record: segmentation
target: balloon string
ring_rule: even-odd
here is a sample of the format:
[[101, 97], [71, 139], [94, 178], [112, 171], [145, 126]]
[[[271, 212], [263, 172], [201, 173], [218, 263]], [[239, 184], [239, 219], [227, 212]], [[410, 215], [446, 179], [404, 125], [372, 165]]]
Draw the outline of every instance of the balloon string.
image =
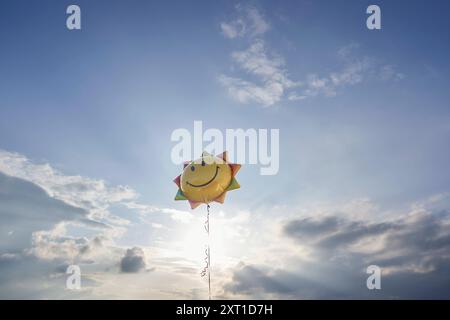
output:
[[207, 204], [207, 217], [205, 223], [204, 221], [204, 226], [206, 233], [207, 231], [208, 239], [208, 243], [207, 248], [205, 251], [205, 257], [204, 262], [205, 260], [205, 266], [201, 272], [201, 277], [208, 275], [208, 284], [209, 300], [211, 300], [211, 284], [210, 263], [210, 239], [209, 235], [210, 233], [209, 220], [210, 210], [210, 206], [211, 205]]

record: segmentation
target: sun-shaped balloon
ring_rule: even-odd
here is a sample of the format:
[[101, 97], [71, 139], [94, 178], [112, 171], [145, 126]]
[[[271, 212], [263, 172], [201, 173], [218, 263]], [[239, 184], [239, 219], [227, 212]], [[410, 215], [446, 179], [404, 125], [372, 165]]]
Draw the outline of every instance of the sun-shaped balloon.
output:
[[188, 200], [192, 209], [194, 209], [203, 203], [207, 204], [213, 201], [223, 203], [227, 192], [236, 189], [241, 188], [235, 177], [241, 166], [240, 164], [229, 163], [227, 157], [226, 151], [216, 157], [203, 151], [201, 158], [191, 161], [185, 163], [183, 173], [173, 180], [179, 188], [174, 200]]

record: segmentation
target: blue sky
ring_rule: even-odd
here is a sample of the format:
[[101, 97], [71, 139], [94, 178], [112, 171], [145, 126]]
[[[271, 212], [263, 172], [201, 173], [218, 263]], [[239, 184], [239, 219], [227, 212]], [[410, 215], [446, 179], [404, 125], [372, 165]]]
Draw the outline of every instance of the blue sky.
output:
[[[238, 295], [258, 297], [341, 297], [334, 288], [315, 287], [306, 293], [296, 288], [285, 291], [262, 285], [270, 276], [297, 277], [296, 260], [312, 262], [325, 250], [314, 240], [307, 248], [297, 245], [297, 234], [287, 227], [310, 218], [323, 225], [330, 215], [340, 220], [336, 224], [344, 233], [354, 220], [371, 225], [392, 220], [420, 233], [421, 227], [410, 215], [448, 213], [450, 134], [448, 35], [450, 22], [441, 16], [450, 10], [450, 4], [444, 1], [376, 1], [382, 12], [382, 30], [366, 29], [368, 1], [255, 1], [243, 3], [230, 1], [170, 1], [77, 1], [82, 13], [82, 30], [70, 31], [65, 27], [66, 8], [72, 1], [3, 1], [0, 7], [0, 128], [1, 172], [44, 189], [50, 198], [84, 210], [85, 218], [110, 226], [107, 232], [84, 225], [71, 215], [49, 218], [49, 225], [30, 227], [21, 220], [2, 231], [22, 230], [31, 244], [3, 248], [2, 254], [19, 254], [34, 249], [35, 254], [21, 262], [26, 267], [30, 258], [42, 261], [44, 274], [49, 274], [53, 263], [83, 263], [82, 253], [47, 257], [36, 238], [42, 230], [52, 233], [52, 245], [64, 247], [67, 236], [91, 243], [99, 235], [118, 256], [116, 263], [128, 248], [142, 247], [149, 271], [132, 276], [150, 277], [172, 267], [173, 256], [184, 258], [194, 271], [178, 275], [184, 281], [182, 297], [197, 298], [205, 283], [188, 280], [196, 277], [197, 255], [185, 255], [178, 245], [180, 230], [201, 225], [203, 210], [189, 211], [186, 204], [172, 201], [177, 188], [171, 181], [182, 169], [171, 162], [171, 132], [178, 128], [193, 129], [194, 120], [202, 120], [205, 128], [247, 128], [280, 129], [280, 172], [273, 176], [261, 176], [257, 165], [245, 165], [238, 176], [243, 188], [231, 194], [226, 205], [214, 207], [225, 230], [242, 230], [236, 234], [222, 234], [221, 256], [226, 263], [215, 286], [222, 297]], [[272, 242], [288, 248], [276, 261], [282, 261], [275, 271], [267, 269], [271, 262], [257, 259]], [[345, 242], [341, 250], [352, 252], [355, 270], [360, 270], [366, 260], [377, 262], [369, 249], [356, 255]], [[387, 273], [408, 272], [412, 279], [423, 261], [408, 261]], [[114, 270], [115, 264], [92, 252], [90, 268]], [[129, 292], [132, 297], [157, 298], [176, 297], [180, 293], [166, 296], [155, 283], [154, 293]], [[254, 282], [240, 283], [240, 275], [253, 274], [252, 267], [263, 274], [253, 289]], [[104, 285], [125, 275], [106, 270], [103, 278], [94, 280]], [[382, 293], [386, 297], [401, 296], [409, 291], [393, 288]], [[249, 243], [248, 248], [234, 251], [222, 243]], [[431, 221], [446, 235], [445, 216]], [[392, 257], [414, 249], [401, 247], [386, 250]], [[57, 284], [53, 293], [44, 292], [36, 297], [61, 297]], [[441, 297], [449, 297], [449, 279], [444, 279]], [[352, 298], [368, 293], [340, 288]], [[406, 235], [376, 234], [377, 237], [395, 237], [401, 244]], [[103, 291], [114, 297], [120, 290], [106, 286]], [[437, 255], [447, 257], [450, 247], [442, 247]], [[17, 296], [34, 297], [31, 290], [18, 292]], [[100, 295], [88, 288], [84, 297]], [[74, 179], [83, 188], [71, 188]], [[167, 272], [168, 281], [175, 284], [176, 280]], [[11, 215], [11, 206], [0, 211]], [[353, 250], [365, 238], [351, 244]], [[272, 220], [280, 228], [271, 230]]]

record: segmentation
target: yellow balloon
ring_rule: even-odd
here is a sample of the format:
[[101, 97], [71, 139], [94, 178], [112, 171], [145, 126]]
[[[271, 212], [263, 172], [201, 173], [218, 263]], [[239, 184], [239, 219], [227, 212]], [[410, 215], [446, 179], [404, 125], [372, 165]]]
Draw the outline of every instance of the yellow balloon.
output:
[[198, 202], [207, 203], [217, 198], [224, 192], [231, 182], [232, 174], [230, 166], [219, 159], [219, 158], [210, 155], [201, 158], [188, 164], [185, 168], [181, 176], [181, 189], [183, 193], [187, 198]]
[[202, 203], [208, 204], [212, 201], [223, 203], [225, 198], [226, 192], [240, 187], [235, 178], [235, 176], [240, 167], [240, 164], [232, 164], [227, 162], [227, 153], [225, 152], [219, 156], [214, 156], [204, 152], [200, 159], [186, 163], [182, 174], [175, 179], [175, 183], [179, 186], [179, 190], [174, 200], [188, 200], [193, 209]]

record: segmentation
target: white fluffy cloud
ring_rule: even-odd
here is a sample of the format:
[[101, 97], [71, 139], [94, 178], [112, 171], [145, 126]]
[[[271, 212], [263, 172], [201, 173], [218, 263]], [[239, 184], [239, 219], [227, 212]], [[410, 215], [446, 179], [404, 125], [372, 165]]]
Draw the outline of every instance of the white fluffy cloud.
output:
[[243, 80], [238, 78], [234, 78], [223, 75], [219, 77], [219, 81], [226, 87], [230, 96], [237, 101], [241, 103], [246, 104], [251, 102], [255, 102], [263, 106], [267, 107], [273, 105], [281, 100], [281, 98], [284, 92], [284, 88], [280, 83], [274, 82], [267, 83], [263, 85], [257, 85], [251, 82]]
[[270, 55], [263, 40], [255, 40], [247, 50], [233, 52], [231, 56], [235, 64], [249, 75], [253, 76], [258, 79], [258, 83], [222, 75], [219, 78], [220, 83], [227, 88], [229, 93], [233, 98], [242, 103], [256, 102], [266, 107], [273, 105], [281, 100], [287, 90], [300, 85], [290, 79], [285, 68], [285, 62], [281, 57], [274, 54]]
[[237, 19], [230, 22], [223, 22], [221, 25], [222, 33], [229, 38], [244, 37], [250, 40], [250, 45], [247, 49], [240, 51], [236, 51], [231, 54], [231, 58], [237, 67], [248, 75], [253, 77], [257, 80], [245, 80], [239, 77], [233, 77], [225, 75], [219, 75], [219, 82], [227, 89], [230, 96], [237, 101], [244, 104], [255, 102], [265, 107], [272, 106], [282, 99], [286, 91], [298, 85], [289, 78], [285, 65], [284, 59], [268, 49], [266, 43], [261, 38], [269, 29], [269, 24], [258, 10], [253, 7], [244, 7], [238, 6], [236, 11], [240, 14]]

